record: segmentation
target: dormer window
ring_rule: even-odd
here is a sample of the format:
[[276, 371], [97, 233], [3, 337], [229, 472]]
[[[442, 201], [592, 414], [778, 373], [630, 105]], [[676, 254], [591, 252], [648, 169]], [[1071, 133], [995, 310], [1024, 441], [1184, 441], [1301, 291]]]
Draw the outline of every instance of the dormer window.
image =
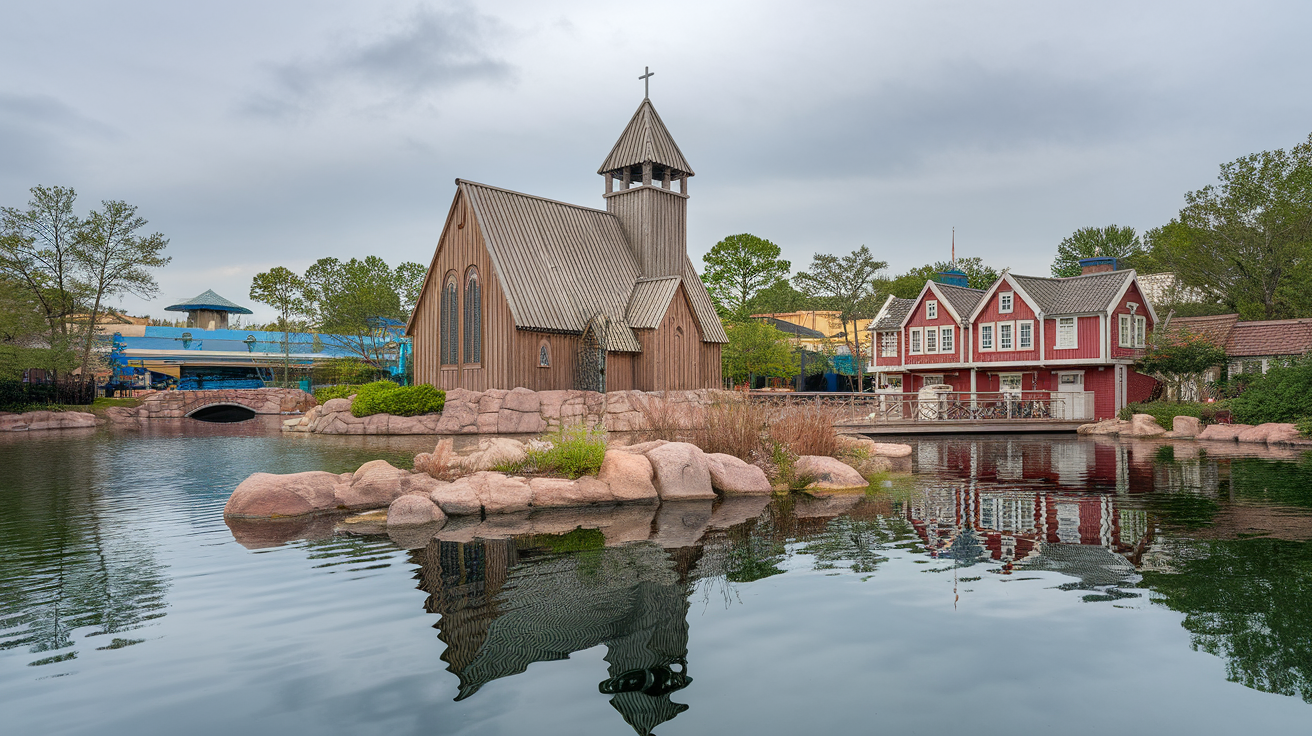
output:
[[1013, 310], [1014, 292], [999, 292], [999, 313], [1011, 313]]
[[926, 302], [926, 318], [930, 320], [937, 319], [938, 313], [938, 302], [935, 300], [930, 300]]

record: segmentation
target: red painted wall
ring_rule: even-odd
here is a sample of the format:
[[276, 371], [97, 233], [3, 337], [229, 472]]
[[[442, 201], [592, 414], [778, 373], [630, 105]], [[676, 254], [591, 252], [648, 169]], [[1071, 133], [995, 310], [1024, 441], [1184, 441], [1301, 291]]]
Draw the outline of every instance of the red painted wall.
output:
[[[902, 335], [903, 345], [907, 347], [904, 361], [908, 365], [917, 365], [962, 362], [962, 331], [950, 314], [945, 300], [941, 299], [931, 291], [927, 291], [913, 308], [910, 319]], [[911, 354], [909, 349], [911, 327], [941, 326], [952, 326], [956, 328], [954, 332], [954, 350], [950, 353]], [[938, 301], [937, 317], [931, 320], [926, 317], [926, 301]], [[922, 352], [924, 348], [924, 341], [922, 336]]]
[[1057, 350], [1055, 347], [1057, 339], [1057, 319], [1046, 319], [1044, 328], [1045, 350], [1045, 360], [1096, 359], [1100, 357], [1100, 329], [1098, 316], [1083, 316], [1077, 318], [1077, 348]]
[[1086, 367], [1084, 376], [1085, 390], [1095, 392], [1094, 407], [1095, 419], [1099, 420], [1114, 417], [1116, 413], [1115, 402], [1115, 366], [1106, 366], [1104, 370], [1100, 370], [1095, 366]]
[[1143, 349], [1125, 348], [1120, 347], [1119, 330], [1119, 314], [1132, 314], [1127, 303], [1132, 302], [1139, 304], [1137, 315], [1147, 317], [1147, 332], [1151, 333], [1154, 328], [1155, 324], [1145, 305], [1147, 302], [1135, 283], [1131, 285], [1126, 294], [1120, 301], [1114, 311], [1109, 324], [1109, 338], [1112, 357], [1135, 357], [1141, 353]]
[[1128, 372], [1127, 403], [1147, 401], [1158, 382], [1150, 376], [1144, 375], [1130, 368]]
[[[971, 326], [975, 361], [983, 363], [993, 362], [1039, 361], [1040, 337], [1040, 329], [1035, 309], [1022, 298], [1019, 292], [1014, 292], [1013, 309], [1012, 313], [1003, 313], [999, 311], [999, 299], [998, 292], [1013, 291], [1014, 287], [1004, 281], [987, 294], [985, 306]], [[1034, 348], [1029, 350], [995, 351], [982, 351], [980, 345], [980, 325], [986, 323], [1007, 322], [1024, 320], [1034, 321]], [[1018, 344], [1018, 328], [1013, 334], [1013, 346]], [[997, 345], [996, 326], [993, 344]]]
[[874, 332], [874, 346], [875, 364], [877, 367], [882, 366], [897, 366], [902, 364], [902, 357], [904, 333], [898, 335], [898, 355], [894, 357], [880, 357], [880, 350], [882, 342], [882, 333]]

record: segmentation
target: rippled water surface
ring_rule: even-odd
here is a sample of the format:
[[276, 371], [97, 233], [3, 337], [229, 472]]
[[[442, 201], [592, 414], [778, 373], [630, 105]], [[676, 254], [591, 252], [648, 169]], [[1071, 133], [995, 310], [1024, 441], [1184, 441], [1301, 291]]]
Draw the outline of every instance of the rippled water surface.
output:
[[447, 529], [436, 539], [343, 533], [332, 517], [305, 524], [228, 528], [220, 511], [233, 487], [252, 471], [348, 470], [379, 456], [404, 467], [427, 439], [281, 436], [272, 422], [213, 425], [178, 419], [139, 432], [69, 431], [0, 437], [0, 724], [12, 734], [709, 734], [1016, 732], [1307, 733], [1312, 713], [1312, 462], [1298, 455], [1131, 444], [1050, 435], [915, 440], [914, 475], [865, 495], [750, 499], [522, 518]]

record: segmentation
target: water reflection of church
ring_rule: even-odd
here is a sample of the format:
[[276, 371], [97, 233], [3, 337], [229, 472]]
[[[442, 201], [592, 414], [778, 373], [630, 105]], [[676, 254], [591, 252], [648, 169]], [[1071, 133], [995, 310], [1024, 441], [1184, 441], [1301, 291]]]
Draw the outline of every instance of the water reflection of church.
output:
[[638, 734], [644, 734], [688, 708], [670, 697], [691, 682], [687, 669], [689, 595], [701, 548], [689, 547], [668, 551], [648, 542], [557, 555], [536, 545], [533, 538], [461, 542], [434, 541], [413, 554], [421, 567], [421, 587], [430, 594], [425, 607], [440, 616], [439, 637], [448, 646], [443, 658], [460, 681], [458, 700], [470, 697], [490, 681], [524, 672], [531, 663], [564, 659], [574, 652], [605, 644], [608, 671], [597, 687]]

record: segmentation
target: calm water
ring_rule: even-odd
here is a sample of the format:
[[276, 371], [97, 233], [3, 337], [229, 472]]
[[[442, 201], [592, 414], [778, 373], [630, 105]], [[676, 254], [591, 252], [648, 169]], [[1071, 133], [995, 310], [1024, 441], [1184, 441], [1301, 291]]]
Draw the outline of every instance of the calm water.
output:
[[0, 722], [5, 734], [577, 734], [1014, 733], [1018, 728], [1067, 733], [1308, 733], [1312, 713], [1312, 461], [1291, 457], [1220, 457], [1064, 437], [958, 438], [916, 442], [916, 477], [873, 495], [695, 504], [579, 517], [522, 518], [494, 526], [451, 528], [434, 541], [334, 532], [332, 518], [314, 524], [229, 529], [220, 512], [232, 488], [251, 471], [347, 470], [377, 456], [404, 465], [428, 440], [281, 436], [272, 424], [208, 425], [181, 420], [138, 433], [103, 430], [0, 438]]

